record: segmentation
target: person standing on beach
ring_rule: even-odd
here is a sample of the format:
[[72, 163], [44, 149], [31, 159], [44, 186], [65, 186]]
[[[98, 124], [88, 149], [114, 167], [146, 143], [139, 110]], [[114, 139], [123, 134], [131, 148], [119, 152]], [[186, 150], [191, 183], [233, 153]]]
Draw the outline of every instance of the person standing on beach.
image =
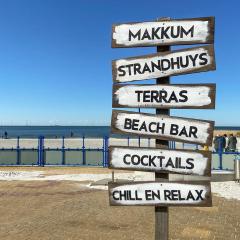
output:
[[8, 134], [6, 130], [4, 133], [4, 138], [7, 139], [8, 138]]
[[222, 152], [225, 151], [226, 147], [226, 139], [224, 134], [222, 137], [221, 135], [220, 145], [221, 143], [221, 150]]
[[220, 142], [220, 136], [218, 135], [216, 135], [213, 142], [215, 151], [218, 152], [219, 152]]
[[223, 137], [225, 138], [225, 142], [224, 151], [227, 152], [228, 150], [228, 139], [227, 134], [224, 134]]
[[237, 138], [232, 134], [230, 134], [228, 142], [228, 147], [229, 151], [234, 152], [236, 151], [237, 142]]

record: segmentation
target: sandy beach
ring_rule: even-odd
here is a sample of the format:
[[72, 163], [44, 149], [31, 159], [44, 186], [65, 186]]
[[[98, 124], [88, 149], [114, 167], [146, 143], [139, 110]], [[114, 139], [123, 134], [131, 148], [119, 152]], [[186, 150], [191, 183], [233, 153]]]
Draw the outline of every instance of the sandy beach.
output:
[[[154, 239], [154, 207], [109, 207], [108, 194], [105, 186], [91, 187], [91, 183], [99, 179], [107, 177], [111, 177], [111, 170], [100, 168], [53, 168], [47, 167], [43, 168], [35, 167], [12, 168], [2, 167], [0, 169], [0, 238], [7, 240], [17, 239], [22, 240], [28, 239], [61, 240], [87, 240], [91, 239], [96, 240], [110, 240], [114, 239], [118, 240], [149, 240]], [[240, 238], [239, 226], [240, 222], [240, 212], [235, 210], [240, 208], [240, 196], [234, 193], [240, 192], [240, 185], [233, 182], [221, 182], [219, 183], [212, 183], [213, 201], [213, 207], [209, 208], [189, 207], [183, 207], [179, 208], [175, 207], [170, 207], [170, 235], [169, 239], [173, 240], [214, 239], [227, 239], [231, 240]], [[134, 172], [117, 171], [121, 178], [127, 178], [134, 176]], [[141, 178], [138, 174], [137, 178]], [[89, 176], [87, 180], [86, 175]]]

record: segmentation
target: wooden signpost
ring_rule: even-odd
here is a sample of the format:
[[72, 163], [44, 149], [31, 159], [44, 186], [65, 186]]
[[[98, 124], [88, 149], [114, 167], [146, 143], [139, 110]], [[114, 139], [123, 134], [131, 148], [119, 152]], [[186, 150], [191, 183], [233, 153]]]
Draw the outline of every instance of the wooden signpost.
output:
[[129, 135], [138, 135], [151, 138], [160, 138], [166, 140], [173, 140], [203, 145], [211, 145], [212, 142], [214, 123], [213, 121], [208, 121], [193, 119], [176, 117], [172, 117], [164, 115], [158, 115], [142, 113], [129, 112], [127, 111], [113, 110], [112, 113], [111, 132]]
[[[214, 41], [214, 17], [204, 17], [206, 18], [184, 19], [174, 20], [167, 18], [163, 18], [156, 21], [112, 25], [112, 48], [131, 47], [140, 47], [157, 46], [157, 53], [149, 55], [121, 59], [112, 61], [113, 89], [113, 100], [112, 107], [117, 108], [156, 108], [156, 115], [116, 110], [112, 110], [111, 133], [142, 136], [150, 138], [156, 138], [156, 148], [116, 147], [109, 147], [109, 169], [120, 169], [155, 172], [155, 182], [109, 183], [109, 197], [110, 205], [122, 206], [149, 205], [155, 206], [155, 240], [167, 240], [168, 236], [169, 206], [212, 206], [211, 190], [209, 181], [169, 182], [169, 173], [211, 177], [211, 152], [207, 151], [168, 149], [169, 140], [210, 146], [212, 142], [214, 125], [213, 121], [176, 117], [170, 116], [170, 109], [174, 108], [185, 109], [215, 109], [215, 94], [216, 88], [215, 84], [170, 84], [170, 76], [215, 70]], [[211, 44], [209, 45], [171, 51], [170, 45], [191, 44]], [[125, 85], [115, 83], [120, 83], [150, 79], [156, 78], [156, 85], [149, 84]]]
[[123, 183], [109, 183], [109, 187], [110, 205], [139, 205], [170, 206], [211, 206], [212, 204], [210, 182], [204, 181], [199, 182], [195, 181], [193, 182], [151, 182]]
[[112, 62], [112, 67], [113, 81], [117, 83], [118, 82], [127, 82], [132, 81], [141, 80], [171, 76], [190, 73], [194, 73], [206, 71], [215, 70], [215, 64], [214, 49], [212, 44], [207, 46], [166, 52], [159, 52], [155, 54], [129, 58], [116, 60]]
[[151, 148], [121, 147], [109, 147], [109, 168], [116, 169], [122, 169], [138, 171], [147, 171], [163, 173], [173, 173], [193, 175], [206, 176], [211, 176], [211, 163], [212, 153], [208, 151], [179, 150]]
[[209, 43], [213, 43], [214, 39], [214, 17], [205, 17], [207, 18], [183, 19], [175, 20], [163, 19], [158, 21], [148, 22], [132, 23], [113, 25], [112, 30], [112, 48], [127, 47], [142, 47], [164, 45], [194, 44]]
[[113, 86], [113, 92], [112, 107], [115, 108], [170, 108], [183, 108], [185, 109], [190, 108], [215, 109], [215, 94], [216, 88], [215, 84], [193, 84], [183, 85], [179, 84], [163, 85], [127, 85], [119, 84]]

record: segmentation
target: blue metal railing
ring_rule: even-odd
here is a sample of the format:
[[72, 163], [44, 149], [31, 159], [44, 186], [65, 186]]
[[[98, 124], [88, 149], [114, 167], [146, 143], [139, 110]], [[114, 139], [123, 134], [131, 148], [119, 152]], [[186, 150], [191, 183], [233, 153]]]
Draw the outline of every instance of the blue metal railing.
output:
[[[39, 166], [52, 165], [61, 165], [65, 166], [69, 165], [84, 166], [97, 166], [108, 167], [108, 154], [109, 138], [107, 137], [102, 138], [102, 147], [98, 148], [87, 148], [85, 142], [85, 136], [81, 137], [82, 145], [76, 148], [67, 148], [65, 144], [65, 139], [66, 138], [62, 137], [62, 143], [60, 148], [54, 147], [49, 148], [44, 146], [45, 139], [42, 135], [38, 139], [38, 143], [37, 147], [33, 148], [25, 148], [20, 146], [20, 137], [17, 138], [16, 147], [6, 148], [0, 147], [0, 153], [7, 152], [0, 156], [0, 165], [35, 165]], [[240, 157], [240, 152], [227, 152], [220, 148], [218, 148], [218, 152], [214, 151], [212, 153], [215, 157], [213, 160], [214, 165], [215, 165], [213, 169], [226, 170], [233, 170], [233, 162], [236, 157]], [[142, 142], [142, 138], [138, 138], [137, 143], [139, 148], [144, 142], [144, 146], [150, 147], [151, 143], [151, 139], [149, 138]], [[169, 149], [175, 149], [177, 144], [173, 141], [169, 141]], [[58, 159], [58, 161], [52, 164], [49, 159], [54, 155]], [[131, 141], [130, 137], [126, 137], [127, 146], [130, 146]], [[189, 148], [188, 144], [183, 143], [181, 148]], [[200, 147], [197, 145], [190, 145], [191, 148], [197, 149]], [[229, 158], [231, 162], [230, 167], [226, 167]], [[70, 152], [78, 152], [81, 154], [75, 154]], [[53, 155], [47, 155], [51, 151]], [[28, 156], [28, 160], [24, 160], [26, 156]], [[6, 161], [7, 158], [11, 158], [11, 160]], [[74, 161], [70, 158], [75, 158]], [[225, 157], [230, 156], [232, 157]]]

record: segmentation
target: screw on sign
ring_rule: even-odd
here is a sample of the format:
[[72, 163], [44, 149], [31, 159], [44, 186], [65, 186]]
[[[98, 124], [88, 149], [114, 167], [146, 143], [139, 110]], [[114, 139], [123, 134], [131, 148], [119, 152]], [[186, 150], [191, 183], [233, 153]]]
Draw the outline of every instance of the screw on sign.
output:
[[[156, 108], [156, 115], [116, 110], [112, 110], [111, 132], [113, 133], [142, 136], [156, 139], [156, 148], [109, 147], [109, 169], [125, 169], [137, 171], [148, 171], [155, 172], [155, 182], [143, 182], [123, 184], [115, 183], [109, 183], [109, 195], [110, 205], [150, 205], [155, 206], [155, 240], [168, 240], [168, 206], [212, 206], [210, 181], [168, 182], [169, 173], [211, 177], [211, 152], [207, 151], [179, 150], [168, 149], [169, 140], [210, 146], [212, 142], [214, 125], [213, 121], [168, 116], [171, 108], [188, 109], [215, 109], [216, 84], [170, 84], [170, 76], [215, 70], [214, 35], [215, 21], [214, 17], [203, 17], [201, 18], [173, 20], [169, 18], [161, 18], [156, 21], [120, 24], [114, 24], [112, 28], [112, 48], [133, 47], [142, 47], [157, 46], [157, 53], [149, 55], [126, 58], [112, 61], [113, 88], [112, 105], [115, 108]], [[187, 49], [171, 51], [170, 46], [183, 44], [211, 44]], [[156, 85], [150, 84], [115, 84], [134, 81], [151, 79], [156, 77]]]

